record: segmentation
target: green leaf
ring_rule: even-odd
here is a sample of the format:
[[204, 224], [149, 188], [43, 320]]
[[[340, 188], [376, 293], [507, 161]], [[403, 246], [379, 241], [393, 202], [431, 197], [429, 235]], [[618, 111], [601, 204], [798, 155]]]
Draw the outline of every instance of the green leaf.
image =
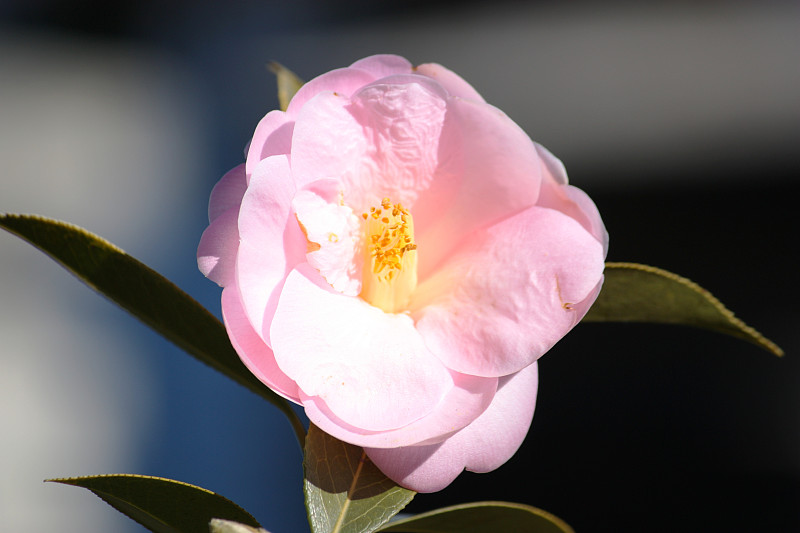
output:
[[287, 415], [302, 445], [304, 430], [299, 420], [286, 401], [266, 387], [244, 366], [232, 346], [222, 323], [202, 306], [167, 279], [107, 241], [77, 226], [37, 216], [5, 214], [0, 216], [0, 226], [27, 241], [50, 256], [91, 288], [115, 302], [153, 329], [193, 356], [274, 404]]
[[209, 531], [209, 522], [215, 518], [231, 520], [256, 528], [260, 527], [257, 521], [248, 513], [231, 501], [211, 491], [185, 483], [156, 477], [120, 474], [46, 480], [88, 489], [116, 509], [139, 523], [151, 531], [159, 533], [196, 533]]
[[380, 529], [379, 532], [404, 533], [493, 533], [498, 532], [531, 533], [574, 533], [572, 528], [559, 518], [538, 508], [522, 504], [489, 501], [457, 505], [436, 510], [393, 522]]
[[589, 321], [647, 322], [654, 323], [679, 324], [708, 329], [734, 336], [751, 342], [778, 356], [783, 356], [783, 350], [771, 341], [739, 319], [709, 292], [690, 280], [659, 268], [633, 263], [606, 263], [604, 287], [584, 320]]
[[306, 437], [304, 467], [304, 490], [309, 521], [313, 533], [365, 533], [374, 531], [407, 505], [416, 493], [398, 486], [384, 475], [369, 459], [361, 448], [340, 441], [318, 429], [312, 424]]
[[278, 96], [280, 109], [285, 112], [291, 99], [300, 88], [304, 82], [293, 72], [277, 62], [272, 62], [267, 66], [277, 77]]

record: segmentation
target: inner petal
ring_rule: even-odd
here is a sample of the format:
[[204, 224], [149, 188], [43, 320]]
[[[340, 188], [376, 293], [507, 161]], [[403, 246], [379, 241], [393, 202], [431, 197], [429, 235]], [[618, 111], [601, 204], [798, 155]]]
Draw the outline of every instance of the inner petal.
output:
[[[329, 284], [338, 292], [350, 296], [358, 295], [361, 290], [361, 262], [357, 253], [361, 239], [361, 223], [350, 207], [337, 200], [338, 193], [327, 190], [336, 183], [331, 180], [320, 180], [314, 190], [300, 190], [292, 201], [297, 221], [307, 240], [306, 262], [319, 271]], [[319, 182], [332, 182], [325, 185]]]

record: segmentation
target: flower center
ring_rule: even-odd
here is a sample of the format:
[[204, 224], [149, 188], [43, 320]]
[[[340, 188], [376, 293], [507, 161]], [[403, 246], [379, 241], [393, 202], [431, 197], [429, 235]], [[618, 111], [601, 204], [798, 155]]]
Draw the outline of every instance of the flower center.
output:
[[417, 284], [417, 256], [412, 215], [399, 203], [393, 205], [389, 198], [384, 198], [379, 207], [371, 207], [368, 213], [361, 214], [366, 221], [365, 228], [364, 264], [361, 295], [366, 302], [387, 312], [400, 312], [406, 307]]

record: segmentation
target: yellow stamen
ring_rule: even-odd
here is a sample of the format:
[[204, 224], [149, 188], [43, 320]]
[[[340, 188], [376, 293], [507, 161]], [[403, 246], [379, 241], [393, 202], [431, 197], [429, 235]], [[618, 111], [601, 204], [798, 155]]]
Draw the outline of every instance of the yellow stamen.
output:
[[361, 297], [370, 304], [388, 312], [396, 313], [406, 309], [417, 283], [417, 264], [416, 245], [414, 241], [413, 219], [408, 211], [399, 203], [394, 205], [389, 198], [383, 198], [379, 208], [371, 207], [369, 213], [363, 213], [362, 217], [365, 221], [365, 240], [364, 253], [365, 265], [363, 271]]

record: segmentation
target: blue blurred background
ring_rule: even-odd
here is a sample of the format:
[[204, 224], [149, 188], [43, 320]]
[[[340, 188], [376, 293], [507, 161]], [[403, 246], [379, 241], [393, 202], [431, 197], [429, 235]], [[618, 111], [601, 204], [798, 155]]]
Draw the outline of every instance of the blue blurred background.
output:
[[[800, 531], [800, 365], [798, 356], [797, 211], [800, 132], [800, 4], [794, 1], [630, 2], [392, 2], [300, 0], [284, 2], [0, 0], [0, 211], [37, 213], [74, 222], [104, 236], [168, 277], [218, 315], [219, 289], [196, 272], [195, 249], [206, 222], [207, 193], [224, 172], [242, 161], [243, 149], [260, 117], [277, 106], [274, 81], [265, 64], [276, 59], [306, 79], [374, 53], [398, 53], [417, 63], [436, 61], [454, 70], [565, 162], [573, 182], [596, 199], [611, 234], [610, 260], [651, 263], [693, 278], [788, 351], [781, 361], [748, 344], [703, 331], [642, 325], [581, 325], [541, 361], [541, 389], [533, 428], [521, 451], [500, 471], [485, 475], [465, 474], [443, 493], [416, 497], [409, 512], [478, 499], [503, 499], [536, 505], [563, 517], [579, 531]], [[188, 357], [111, 304], [93, 294], [28, 245], [0, 233], [0, 531], [141, 531], [136, 525], [85, 491], [41, 482], [44, 478], [118, 472], [158, 475], [197, 484], [220, 493], [251, 511], [271, 533], [308, 530], [302, 500], [301, 455], [287, 423], [273, 407]]]

